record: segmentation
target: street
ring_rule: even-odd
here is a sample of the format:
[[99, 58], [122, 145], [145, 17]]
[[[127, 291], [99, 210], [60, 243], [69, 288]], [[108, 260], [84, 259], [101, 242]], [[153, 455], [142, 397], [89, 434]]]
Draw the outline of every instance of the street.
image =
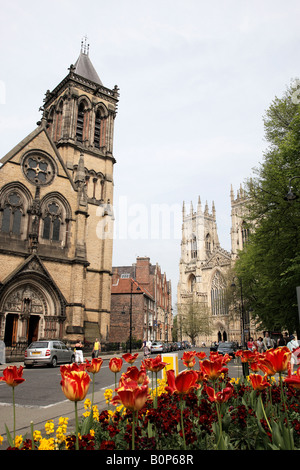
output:
[[[22, 377], [27, 380], [15, 388], [16, 417], [16, 433], [24, 435], [29, 432], [30, 422], [33, 421], [34, 425], [34, 429], [40, 430], [44, 429], [44, 425], [47, 420], [52, 419], [56, 422], [60, 416], [70, 417], [70, 420], [74, 419], [74, 404], [65, 398], [60, 386], [61, 376], [59, 367], [51, 368], [40, 366], [29, 369], [24, 369]], [[109, 370], [109, 360], [103, 356], [104, 361], [99, 373], [95, 375], [95, 387], [94, 402], [100, 411], [107, 406], [104, 399], [104, 391], [108, 388], [114, 388], [115, 382], [115, 375]], [[0, 414], [1, 418], [0, 429], [0, 435], [5, 436], [5, 424], [12, 430], [12, 388], [7, 386], [5, 382], [0, 382]], [[228, 365], [230, 378], [242, 376], [242, 368], [240, 363], [232, 360]], [[178, 360], [179, 372], [186, 369], [181, 359], [184, 351], [178, 351], [171, 354], [178, 354]], [[120, 377], [121, 373], [126, 371], [129, 365], [124, 360], [121, 372], [117, 375], [117, 379]], [[142, 352], [139, 356], [134, 364], [139, 368], [143, 359]], [[196, 348], [196, 351], [204, 351], [209, 357], [209, 348]], [[78, 408], [80, 416], [84, 410], [83, 402], [80, 402]], [[90, 392], [86, 398], [91, 398], [92, 387], [90, 387]], [[150, 357], [156, 357], [156, 354]], [[1, 366], [2, 370], [5, 366]]]

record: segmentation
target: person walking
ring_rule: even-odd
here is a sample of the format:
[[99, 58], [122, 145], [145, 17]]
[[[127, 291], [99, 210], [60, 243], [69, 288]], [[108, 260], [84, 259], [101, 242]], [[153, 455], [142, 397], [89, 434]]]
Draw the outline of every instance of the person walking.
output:
[[97, 358], [99, 357], [99, 354], [101, 350], [101, 345], [98, 339], [99, 338], [96, 338], [94, 344], [92, 353], [92, 357]]
[[293, 374], [293, 371], [294, 365], [299, 363], [299, 358], [298, 353], [299, 355], [300, 351], [299, 345], [297, 340], [296, 340], [294, 335], [290, 335], [290, 340], [287, 345], [288, 348], [291, 352], [291, 363], [290, 361], [291, 367], [291, 372], [289, 373]]
[[263, 340], [264, 351], [266, 351], [274, 346], [274, 342], [271, 337], [270, 337], [268, 332], [266, 332], [264, 337]]
[[84, 362], [83, 359], [83, 345], [81, 341], [79, 340], [78, 339], [75, 345], [75, 362], [78, 364], [80, 364]]

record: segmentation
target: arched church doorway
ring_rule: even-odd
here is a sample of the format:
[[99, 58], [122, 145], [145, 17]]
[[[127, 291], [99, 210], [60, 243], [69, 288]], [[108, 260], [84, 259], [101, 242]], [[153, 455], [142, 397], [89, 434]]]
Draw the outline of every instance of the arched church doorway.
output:
[[27, 340], [28, 344], [32, 343], [34, 341], [38, 340], [39, 325], [40, 317], [36, 315], [30, 315], [28, 322], [27, 334], [28, 334]]
[[17, 337], [18, 317], [20, 317], [16, 314], [7, 314], [6, 317], [5, 329], [4, 338], [4, 342], [6, 346], [10, 346], [14, 345], [17, 341]]

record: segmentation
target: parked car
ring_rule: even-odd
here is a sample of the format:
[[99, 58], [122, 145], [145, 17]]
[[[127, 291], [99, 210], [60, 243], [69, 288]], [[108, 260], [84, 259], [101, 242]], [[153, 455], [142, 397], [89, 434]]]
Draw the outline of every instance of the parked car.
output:
[[237, 351], [238, 347], [237, 343], [235, 342], [222, 342], [224, 343], [219, 343], [219, 345], [217, 351], [221, 354], [226, 355], [224, 354], [229, 354], [230, 356], [235, 357], [235, 352]]
[[177, 348], [178, 350], [182, 350], [183, 349], [182, 344], [181, 342], [177, 342]]
[[35, 341], [29, 345], [25, 352], [24, 359], [24, 366], [28, 368], [39, 364], [43, 364], [48, 365], [54, 367], [59, 363], [73, 363], [75, 360], [75, 355], [74, 351], [66, 346], [62, 341], [56, 340], [46, 341], [43, 340], [39, 341]]
[[166, 347], [164, 343], [159, 341], [153, 341], [151, 345], [151, 353], [162, 353], [166, 352]]

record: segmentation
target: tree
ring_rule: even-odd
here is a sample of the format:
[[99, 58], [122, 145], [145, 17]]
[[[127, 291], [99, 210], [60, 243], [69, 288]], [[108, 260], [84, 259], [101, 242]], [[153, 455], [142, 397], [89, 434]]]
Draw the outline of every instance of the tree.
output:
[[[264, 155], [263, 161], [259, 168], [255, 170], [255, 177], [249, 179], [246, 185], [248, 199], [246, 220], [250, 227], [255, 227], [251, 234], [249, 241], [241, 252], [235, 266], [236, 276], [241, 279], [244, 287], [244, 295], [251, 306], [255, 316], [255, 320], [260, 322], [262, 328], [270, 330], [281, 330], [286, 329], [300, 333], [296, 289], [300, 284], [300, 206], [299, 199], [289, 202], [284, 199], [288, 191], [290, 181], [293, 176], [300, 176], [300, 105], [293, 100], [294, 89], [290, 86], [280, 100], [277, 96], [268, 109], [264, 118], [265, 135], [269, 145]], [[294, 179], [294, 189], [300, 196], [300, 179]]]
[[208, 308], [200, 302], [194, 302], [191, 300], [183, 304], [178, 305], [178, 322], [177, 326], [180, 333], [189, 337], [193, 345], [197, 337], [202, 334], [205, 335], [209, 335], [211, 330], [209, 321], [209, 317]]

